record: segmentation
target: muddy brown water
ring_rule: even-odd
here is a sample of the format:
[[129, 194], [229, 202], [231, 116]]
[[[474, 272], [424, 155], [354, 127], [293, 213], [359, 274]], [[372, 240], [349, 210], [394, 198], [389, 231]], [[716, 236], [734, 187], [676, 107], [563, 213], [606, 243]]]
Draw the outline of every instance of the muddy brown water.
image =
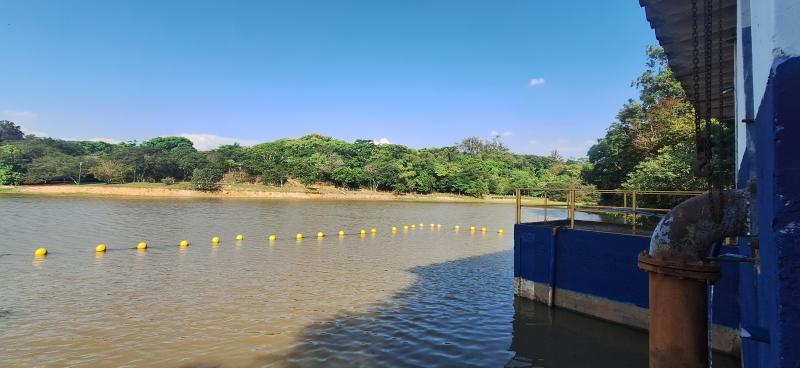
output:
[[[358, 367], [390, 366], [407, 367], [506, 367], [647, 366], [647, 333], [513, 298], [513, 205], [260, 200], [137, 199], [1, 195], [0, 206], [0, 366], [5, 367], [208, 367]], [[42, 245], [51, 252], [45, 259], [33, 258], [33, 250]], [[139, 241], [147, 241], [151, 248], [144, 252], [133, 249]], [[110, 251], [95, 255], [94, 246], [104, 242]], [[375, 227], [379, 233], [362, 237], [354, 233]], [[469, 232], [469, 226], [487, 227], [487, 234]], [[217, 248], [209, 242], [214, 235], [224, 240]], [[731, 361], [721, 357], [714, 365], [723, 367]], [[186, 250], [177, 246], [183, 239], [192, 242]], [[308, 236], [300, 242], [293, 238], [298, 231]], [[267, 235], [278, 234], [277, 242], [267, 242]], [[245, 241], [234, 242], [235, 234], [244, 234]], [[403, 225], [413, 224], [418, 228], [404, 232]], [[349, 234], [342, 239], [335, 235], [341, 229]], [[316, 240], [318, 230], [330, 235]]]

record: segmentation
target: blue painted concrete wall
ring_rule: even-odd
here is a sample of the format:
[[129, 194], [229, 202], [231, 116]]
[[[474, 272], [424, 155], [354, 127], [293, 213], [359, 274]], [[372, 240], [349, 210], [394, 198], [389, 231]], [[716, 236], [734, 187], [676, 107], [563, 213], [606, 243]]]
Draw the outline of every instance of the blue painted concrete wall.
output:
[[[741, 265], [742, 326], [751, 333], [752, 338], [743, 338], [744, 366], [749, 367], [800, 367], [800, 57], [775, 59], [755, 121], [748, 129], [753, 140], [755, 156], [745, 155], [739, 172], [747, 172], [754, 165], [757, 173], [757, 220], [760, 257], [760, 266], [757, 270], [750, 264]], [[741, 253], [750, 256], [755, 254], [751, 246], [742, 246]], [[738, 184], [745, 188], [747, 178], [743, 176]]]
[[[556, 259], [555, 283], [558, 288], [648, 308], [648, 280], [647, 273], [637, 268], [637, 255], [649, 247], [649, 237], [571, 229], [560, 229], [555, 239]], [[515, 276], [536, 282], [547, 284], [551, 283], [551, 268], [552, 240], [551, 225], [521, 224], [515, 226], [515, 263], [514, 268]], [[714, 323], [735, 328], [739, 327], [739, 303], [738, 296], [739, 274], [738, 266], [733, 264], [724, 264], [722, 268], [723, 278], [715, 288], [714, 311]], [[724, 248], [723, 252], [734, 251]]]

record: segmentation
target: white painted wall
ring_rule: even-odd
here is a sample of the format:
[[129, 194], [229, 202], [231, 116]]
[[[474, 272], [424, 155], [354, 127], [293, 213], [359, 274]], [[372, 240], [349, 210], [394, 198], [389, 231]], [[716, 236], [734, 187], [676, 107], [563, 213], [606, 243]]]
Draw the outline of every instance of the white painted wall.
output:
[[[743, 46], [742, 29], [751, 26], [752, 41], [753, 105], [753, 110], [756, 114], [765, 91], [771, 68], [775, 58], [786, 56], [800, 56], [800, 0], [737, 0], [739, 12], [737, 19], [736, 75], [736, 125], [737, 169], [741, 161], [746, 145], [746, 129], [741, 120], [745, 118], [746, 100], [744, 81], [745, 71], [742, 64]], [[748, 2], [750, 11], [747, 13]]]

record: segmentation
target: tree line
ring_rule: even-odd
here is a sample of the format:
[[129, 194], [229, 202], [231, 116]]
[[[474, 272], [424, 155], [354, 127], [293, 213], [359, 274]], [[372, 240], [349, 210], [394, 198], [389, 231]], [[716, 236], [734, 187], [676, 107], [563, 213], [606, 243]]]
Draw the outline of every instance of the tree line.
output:
[[1, 121], [0, 126], [0, 185], [102, 182], [106, 183], [161, 182], [168, 184], [189, 180], [199, 190], [217, 190], [223, 182], [240, 183], [258, 183], [281, 187], [291, 180], [307, 185], [327, 184], [349, 189], [364, 189], [408, 193], [428, 193], [437, 192], [476, 196], [491, 194], [512, 194], [516, 187], [555, 188], [582, 186], [581, 175], [582, 161], [565, 159], [556, 153], [546, 156], [512, 154], [499, 139], [467, 138], [452, 146], [437, 148], [414, 149], [398, 144], [377, 144], [370, 140], [357, 140], [353, 143], [313, 133], [296, 139], [287, 138], [246, 147], [237, 144], [225, 145], [210, 151], [198, 151], [189, 139], [182, 137], [158, 137], [141, 143], [129, 142], [114, 144], [91, 141], [69, 141], [23, 135], [21, 127], [9, 121]]
[[[181, 137], [158, 137], [141, 143], [129, 142], [114, 144], [89, 141], [69, 141], [25, 135], [19, 126], [10, 121], [0, 121], [0, 183], [5, 185], [80, 182], [126, 183], [131, 182], [161, 182], [168, 184], [190, 180], [197, 190], [217, 190], [222, 183], [260, 183], [277, 187], [295, 181], [306, 185], [329, 184], [342, 188], [390, 191], [400, 193], [451, 193], [475, 196], [491, 194], [512, 194], [515, 188], [584, 188], [652, 190], [705, 190], [709, 182], [694, 176], [692, 169], [695, 153], [694, 110], [684, 91], [668, 66], [664, 50], [652, 46], [647, 49], [648, 58], [643, 73], [631, 83], [639, 92], [639, 97], [624, 104], [602, 138], [588, 150], [587, 159], [564, 159], [555, 152], [548, 156], [513, 154], [497, 137], [489, 139], [470, 137], [448, 147], [415, 149], [395, 144], [377, 144], [370, 140], [347, 142], [315, 133], [294, 139], [287, 138], [246, 147], [237, 144], [225, 145], [211, 151], [198, 151], [189, 139]], [[715, 175], [730, 184], [733, 176], [733, 132], [716, 121], [711, 121], [716, 141], [714, 168]]]

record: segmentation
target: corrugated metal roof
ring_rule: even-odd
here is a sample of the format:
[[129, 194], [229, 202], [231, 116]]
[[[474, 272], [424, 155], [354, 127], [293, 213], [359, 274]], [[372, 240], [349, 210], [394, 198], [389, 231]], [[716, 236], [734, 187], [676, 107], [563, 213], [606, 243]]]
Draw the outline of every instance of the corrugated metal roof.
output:
[[[734, 84], [735, 49], [736, 39], [736, 0], [639, 0], [640, 5], [645, 9], [647, 20], [655, 31], [659, 43], [664, 49], [669, 61], [669, 65], [690, 98], [694, 99], [693, 27], [692, 2], [697, 1], [697, 24], [699, 60], [699, 93], [695, 107], [701, 117], [710, 104], [712, 117], [718, 117], [720, 99], [719, 94], [720, 88], [727, 92], [723, 94], [723, 119], [732, 119], [734, 115], [735, 94], [733, 90]], [[712, 16], [711, 79], [709, 96], [705, 92], [706, 78], [704, 25], [705, 21], [704, 7], [705, 1], [712, 1], [713, 5]], [[722, 68], [719, 67], [719, 24], [722, 20]], [[722, 82], [720, 87], [719, 69], [722, 69]]]

